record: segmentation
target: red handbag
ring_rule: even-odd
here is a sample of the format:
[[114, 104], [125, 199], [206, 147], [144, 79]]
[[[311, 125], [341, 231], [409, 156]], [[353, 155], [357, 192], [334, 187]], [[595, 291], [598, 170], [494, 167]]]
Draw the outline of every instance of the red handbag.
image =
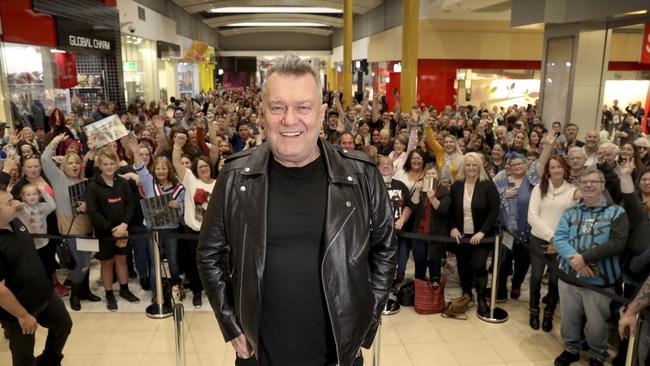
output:
[[417, 279], [415, 281], [415, 305], [414, 303], [415, 311], [419, 314], [429, 314], [442, 313], [445, 308], [445, 303], [444, 292], [446, 281], [446, 277], [442, 276], [440, 284], [437, 288], [434, 288], [429, 281]]

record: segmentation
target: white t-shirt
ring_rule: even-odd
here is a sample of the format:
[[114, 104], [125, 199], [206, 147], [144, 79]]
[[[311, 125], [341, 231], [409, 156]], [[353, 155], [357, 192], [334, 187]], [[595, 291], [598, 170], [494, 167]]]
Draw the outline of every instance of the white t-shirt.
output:
[[186, 190], [184, 199], [185, 203], [184, 220], [185, 224], [194, 231], [200, 231], [204, 214], [207, 208], [216, 180], [214, 180], [209, 184], [205, 183], [199, 179], [198, 180], [188, 168], [184, 175], [182, 183]]

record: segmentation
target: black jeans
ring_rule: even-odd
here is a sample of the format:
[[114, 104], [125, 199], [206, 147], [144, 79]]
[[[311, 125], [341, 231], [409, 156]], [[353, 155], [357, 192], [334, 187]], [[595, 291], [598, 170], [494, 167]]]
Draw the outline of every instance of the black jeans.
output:
[[541, 294], [542, 278], [548, 261], [549, 280], [548, 283], [548, 294], [551, 299], [558, 299], [558, 283], [557, 262], [555, 254], [545, 254], [543, 247], [549, 243], [535, 236], [531, 236], [529, 244], [529, 249], [531, 266], [530, 287], [530, 297], [539, 300]]
[[[252, 357], [248, 359], [242, 359], [238, 357], [236, 357], [235, 366], [258, 366], [259, 362], [257, 361], [256, 357]], [[364, 362], [363, 360], [363, 356], [358, 356], [355, 360], [352, 366], [363, 366]], [[335, 365], [323, 365], [326, 366], [337, 366]]]
[[[473, 245], [466, 243], [453, 245], [457, 260], [457, 265], [462, 289], [464, 293], [472, 295], [472, 288], [473, 282], [482, 283], [487, 281], [488, 272], [486, 267], [489, 254], [493, 246], [492, 244], [483, 244]], [[481, 292], [485, 290], [484, 288], [477, 288], [477, 292]], [[482, 282], [478, 280], [484, 280]]]
[[[528, 242], [515, 241], [511, 250], [502, 245], [500, 249], [502, 250], [501, 260], [499, 272], [498, 290], [500, 295], [507, 295], [507, 278], [512, 272], [512, 288], [520, 288], [522, 283], [524, 280], [530, 264], [530, 256], [528, 246]], [[513, 270], [513, 261], [514, 263], [514, 273]]]
[[[62, 301], [54, 291], [45, 309], [38, 314], [33, 314], [37, 320], [38, 324], [48, 329], [48, 333], [44, 349], [42, 353], [42, 358], [37, 366], [58, 366], [63, 356], [62, 352], [72, 327], [72, 321]], [[35, 366], [35, 361], [34, 354], [35, 334], [23, 335], [22, 330], [17, 320], [1, 320], [2, 326], [7, 332], [10, 344], [10, 349], [12, 354], [13, 366]]]

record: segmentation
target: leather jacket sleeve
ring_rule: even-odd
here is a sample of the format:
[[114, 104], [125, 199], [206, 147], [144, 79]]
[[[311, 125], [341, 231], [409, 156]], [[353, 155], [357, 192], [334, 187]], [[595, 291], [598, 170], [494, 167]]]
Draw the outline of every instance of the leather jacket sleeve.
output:
[[239, 321], [236, 317], [233, 294], [233, 287], [229, 273], [230, 246], [226, 239], [224, 227], [224, 212], [229, 183], [228, 175], [235, 173], [231, 171], [222, 173], [215, 185], [208, 208], [204, 216], [197, 249], [197, 267], [203, 285], [225, 340], [227, 342], [244, 333]]
[[371, 284], [375, 299], [372, 323], [362, 343], [363, 348], [370, 348], [373, 342], [386, 301], [390, 289], [392, 285], [396, 269], [397, 259], [397, 242], [389, 197], [382, 179], [375, 166], [368, 166], [366, 175], [368, 179], [367, 183], [372, 224], [370, 237], [368, 258], [371, 272]]

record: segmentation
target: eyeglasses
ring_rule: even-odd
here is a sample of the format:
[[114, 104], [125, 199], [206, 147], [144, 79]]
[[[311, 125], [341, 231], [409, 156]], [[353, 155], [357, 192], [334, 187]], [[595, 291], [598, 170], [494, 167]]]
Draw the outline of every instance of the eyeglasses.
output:
[[643, 146], [637, 146], [636, 145], [637, 149], [642, 150], [647, 150], [650, 148]]
[[596, 185], [601, 184], [604, 182], [601, 180], [587, 180], [585, 181], [580, 181], [579, 183], [586, 186], [589, 185]]
[[516, 167], [526, 164], [522, 162], [517, 162], [519, 163], [512, 163], [511, 162], [510, 167]]

